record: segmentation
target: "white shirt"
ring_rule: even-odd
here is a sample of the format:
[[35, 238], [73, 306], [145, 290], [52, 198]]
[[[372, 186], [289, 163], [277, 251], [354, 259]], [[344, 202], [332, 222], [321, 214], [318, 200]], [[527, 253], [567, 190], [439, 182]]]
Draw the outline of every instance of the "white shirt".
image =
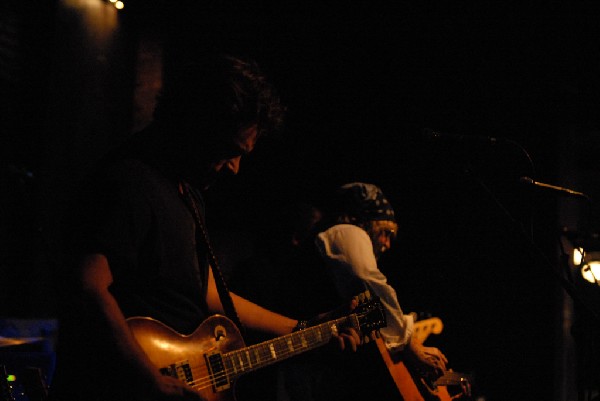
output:
[[366, 231], [357, 226], [349, 224], [338, 224], [317, 235], [316, 242], [318, 248], [330, 267], [339, 295], [348, 299], [365, 290], [365, 283], [373, 294], [379, 297], [386, 313], [387, 326], [380, 330], [387, 347], [392, 352], [401, 350], [409, 341], [413, 331], [413, 317], [403, 313], [398, 302], [396, 292], [387, 282], [385, 275], [378, 269], [372, 243]]

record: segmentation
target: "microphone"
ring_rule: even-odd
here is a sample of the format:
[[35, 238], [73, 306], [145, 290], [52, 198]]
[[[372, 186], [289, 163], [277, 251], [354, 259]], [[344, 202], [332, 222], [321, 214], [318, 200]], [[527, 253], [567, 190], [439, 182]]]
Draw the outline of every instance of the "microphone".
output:
[[581, 192], [576, 191], [566, 188], [536, 181], [531, 178], [526, 176], [519, 177], [519, 182], [525, 185], [529, 186], [533, 186], [545, 189], [551, 190], [562, 193], [567, 195], [581, 197], [587, 200], [591, 200], [589, 196]]
[[426, 140], [443, 143], [465, 143], [463, 144], [477, 143], [495, 145], [503, 139], [492, 137], [481, 136], [473, 135], [461, 135], [445, 133], [437, 131], [427, 128], [423, 129], [423, 136]]

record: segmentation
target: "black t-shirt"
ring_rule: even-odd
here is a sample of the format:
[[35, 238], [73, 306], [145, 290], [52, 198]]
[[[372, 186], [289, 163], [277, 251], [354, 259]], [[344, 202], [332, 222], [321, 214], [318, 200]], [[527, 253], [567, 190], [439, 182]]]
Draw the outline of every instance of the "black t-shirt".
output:
[[204, 256], [200, 267], [198, 262], [195, 237], [195, 226], [192, 214], [179, 195], [178, 182], [169, 178], [158, 170], [138, 160], [122, 160], [112, 164], [98, 173], [94, 174], [85, 186], [70, 242], [74, 254], [101, 253], [107, 257], [114, 280], [110, 290], [117, 300], [125, 316], [147, 316], [155, 318], [179, 332], [188, 334], [194, 330], [205, 317], [205, 310], [203, 288], [207, 264]]
[[[103, 164], [81, 187], [81, 193], [66, 223], [66, 260], [59, 281], [64, 287], [61, 291], [64, 301], [61, 312], [56, 380], [61, 394], [80, 393], [91, 385], [101, 387], [110, 384], [111, 379], [120, 378], [118, 360], [112, 353], [103, 324], [94, 318], [96, 312], [85, 310], [85, 303], [78, 300], [77, 286], [72, 281], [80, 255], [99, 253], [106, 256], [113, 276], [113, 283], [109, 289], [126, 317], [145, 316], [156, 319], [182, 334], [189, 334], [206, 318], [207, 310], [205, 300], [208, 263], [205, 254], [197, 255], [195, 224], [193, 215], [179, 193], [178, 181], [155, 167], [136, 159], [120, 159]], [[74, 395], [68, 395], [60, 399], [72, 399]], [[199, 209], [203, 214], [203, 204], [198, 204]]]

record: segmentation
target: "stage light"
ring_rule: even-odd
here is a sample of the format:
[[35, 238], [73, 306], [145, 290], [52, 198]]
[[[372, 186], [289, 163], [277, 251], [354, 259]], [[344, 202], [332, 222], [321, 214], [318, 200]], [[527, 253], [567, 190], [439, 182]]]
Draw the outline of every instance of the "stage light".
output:
[[586, 281], [600, 285], [600, 251], [592, 251], [586, 252], [584, 248], [579, 247], [573, 249], [572, 259], [574, 266], [580, 269], [582, 276]]
[[583, 265], [581, 269], [581, 273], [584, 279], [591, 283], [595, 283], [600, 285], [600, 258], [599, 260], [595, 260], [587, 262]]
[[112, 4], [116, 9], [121, 10], [123, 9], [125, 5], [123, 1], [117, 0], [104, 0]]
[[574, 266], [581, 266], [583, 259], [584, 252], [583, 248], [579, 247], [573, 249], [572, 258], [572, 259]]

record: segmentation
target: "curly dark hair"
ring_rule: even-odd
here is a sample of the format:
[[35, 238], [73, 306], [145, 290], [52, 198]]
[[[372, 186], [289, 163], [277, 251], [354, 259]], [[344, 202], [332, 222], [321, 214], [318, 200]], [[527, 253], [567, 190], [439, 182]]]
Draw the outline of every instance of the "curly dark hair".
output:
[[239, 129], [250, 124], [257, 123], [259, 134], [264, 135], [278, 130], [282, 127], [285, 110], [276, 91], [260, 70], [256, 62], [227, 55], [204, 57], [200, 62], [188, 63], [172, 70], [170, 74], [164, 77], [162, 90], [158, 98], [154, 114], [154, 121], [177, 135], [195, 135], [199, 130], [209, 138], [213, 136], [219, 137], [232, 134]]

